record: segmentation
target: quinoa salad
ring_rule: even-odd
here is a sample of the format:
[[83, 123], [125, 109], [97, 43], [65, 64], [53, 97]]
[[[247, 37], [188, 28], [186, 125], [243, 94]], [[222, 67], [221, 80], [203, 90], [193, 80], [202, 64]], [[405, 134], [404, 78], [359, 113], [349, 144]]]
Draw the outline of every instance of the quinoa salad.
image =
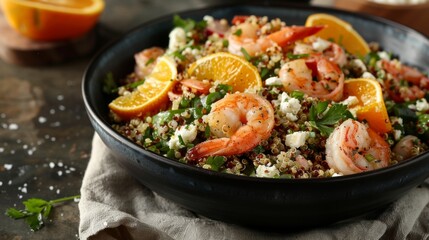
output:
[[[324, 178], [354, 174], [386, 167], [419, 155], [428, 150], [429, 138], [429, 79], [425, 73], [401, 61], [395, 53], [387, 52], [376, 43], [368, 43], [369, 51], [363, 55], [350, 53], [341, 43], [319, 37], [317, 33], [324, 30], [322, 26], [290, 26], [282, 19], [259, 16], [237, 16], [230, 20], [207, 16], [200, 20], [184, 19], [176, 15], [173, 20], [174, 26], [170, 33], [168, 46], [153, 46], [135, 54], [135, 70], [127, 76], [120, 77], [109, 75], [105, 78], [104, 91], [116, 99], [133, 94], [143, 94], [149, 92], [148, 79], [153, 77], [153, 72], [162, 60], [173, 75], [164, 89], [155, 89], [156, 95], [140, 103], [113, 100], [109, 106], [112, 128], [145, 149], [173, 160], [213, 171], [245, 176], [275, 178]], [[235, 82], [233, 75], [240, 71], [247, 71], [245, 77], [235, 77], [243, 82]], [[120, 109], [119, 103], [132, 105], [133, 111]], [[222, 79], [213, 79], [223, 72], [229, 73]]]

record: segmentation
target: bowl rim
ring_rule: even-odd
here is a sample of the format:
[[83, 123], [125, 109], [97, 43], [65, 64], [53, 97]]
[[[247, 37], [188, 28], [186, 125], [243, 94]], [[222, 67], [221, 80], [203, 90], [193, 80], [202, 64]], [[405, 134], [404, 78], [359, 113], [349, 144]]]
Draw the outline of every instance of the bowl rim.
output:
[[100, 59], [112, 48], [119, 44], [126, 38], [135, 34], [145, 27], [170, 21], [175, 14], [186, 16], [201, 11], [212, 11], [222, 8], [259, 7], [263, 8], [286, 7], [291, 7], [297, 10], [306, 10], [323, 12], [331, 14], [337, 13], [364, 20], [388, 25], [393, 28], [402, 30], [415, 35], [426, 40], [429, 47], [429, 38], [423, 34], [411, 28], [384, 18], [363, 13], [359, 13], [338, 9], [321, 6], [316, 6], [291, 3], [258, 3], [252, 2], [244, 4], [222, 4], [210, 6], [189, 10], [180, 11], [163, 15], [159, 17], [144, 22], [120, 35], [105, 45], [92, 57], [83, 74], [81, 88], [83, 100], [88, 116], [94, 120], [98, 125], [103, 130], [116, 141], [120, 140], [121, 144], [135, 151], [151, 157], [165, 164], [170, 165], [183, 170], [195, 172], [212, 177], [228, 179], [236, 181], [278, 183], [293, 183], [297, 182], [306, 183], [317, 183], [322, 184], [327, 182], [352, 181], [398, 171], [399, 169], [416, 164], [421, 161], [427, 161], [429, 158], [429, 150], [419, 155], [395, 164], [379, 169], [349, 175], [345, 175], [327, 178], [296, 178], [292, 179], [286, 178], [265, 178], [232, 174], [209, 170], [165, 157], [144, 149], [129, 139], [114, 130], [109, 123], [103, 120], [104, 118], [96, 113], [87, 95], [90, 81], [89, 76], [94, 69]]

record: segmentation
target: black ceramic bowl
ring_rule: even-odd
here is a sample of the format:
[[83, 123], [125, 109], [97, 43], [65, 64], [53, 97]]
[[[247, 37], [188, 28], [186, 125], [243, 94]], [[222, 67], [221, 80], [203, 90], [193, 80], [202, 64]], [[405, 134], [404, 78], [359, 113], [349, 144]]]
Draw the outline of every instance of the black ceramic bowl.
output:
[[[133, 54], [145, 48], [155, 45], [167, 46], [169, 32], [172, 28], [172, 16], [167, 16], [144, 24], [110, 45], [96, 56], [88, 67], [83, 80], [83, 94], [86, 108], [93, 126], [104, 142], [119, 158], [123, 166], [139, 181], [162, 196], [173, 201], [190, 210], [207, 217], [237, 224], [264, 227], [307, 227], [324, 225], [359, 216], [388, 205], [425, 180], [429, 175], [429, 153], [424, 154], [390, 167], [360, 174], [326, 179], [266, 179], [231, 175], [206, 170], [174, 161], [145, 150], [119, 134], [110, 127], [108, 115], [108, 103], [112, 100], [102, 93], [103, 80], [109, 72], [116, 77], [122, 77], [131, 72], [134, 65]], [[429, 39], [408, 28], [382, 19], [330, 9], [314, 7], [266, 4], [259, 6], [254, 5], [217, 7], [179, 13], [181, 17], [199, 20], [209, 14], [217, 18], [232, 18], [235, 14], [279, 17], [288, 24], [304, 24], [307, 15], [318, 12], [324, 12], [336, 15], [351, 23], [366, 40], [379, 42], [386, 50], [398, 53], [403, 61], [420, 67], [429, 72]]]

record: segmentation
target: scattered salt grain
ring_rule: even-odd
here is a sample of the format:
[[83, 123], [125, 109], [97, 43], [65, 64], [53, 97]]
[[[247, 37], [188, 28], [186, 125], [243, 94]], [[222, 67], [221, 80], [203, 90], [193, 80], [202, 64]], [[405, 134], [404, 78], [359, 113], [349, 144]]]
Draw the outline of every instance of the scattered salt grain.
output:
[[61, 105], [58, 107], [60, 111], [63, 111], [67, 108], [63, 105]]
[[50, 168], [54, 168], [55, 167], [55, 163], [51, 162], [50, 161], [49, 166]]
[[33, 148], [27, 151], [28, 156], [29, 155], [32, 155], [34, 153], [35, 149], [36, 148]]
[[53, 186], [49, 186], [49, 190], [53, 191], [52, 190], [55, 188]]
[[13, 166], [13, 164], [4, 164], [4, 168], [7, 170], [11, 170]]
[[1, 182], [0, 180], [0, 186], [4, 185], [3, 184], [2, 180]]
[[19, 128], [18, 124], [14, 123], [10, 123], [12, 124], [9, 124], [8, 129], [11, 130], [17, 130]]
[[60, 194], [60, 189], [57, 189], [56, 192], [56, 194]]
[[8, 183], [8, 185], [12, 185], [12, 180], [9, 180]]
[[47, 120], [47, 118], [40, 116], [38, 119], [39, 123], [45, 123]]
[[57, 172], [58, 176], [62, 176], [63, 174], [63, 172], [61, 171], [59, 171]]
[[64, 96], [62, 95], [58, 95], [57, 98], [58, 101], [60, 101], [64, 100]]
[[4, 148], [2, 147], [0, 147], [0, 153], [4, 152]]
[[50, 109], [49, 113], [52, 115], [55, 114], [55, 109]]
[[61, 126], [61, 123], [57, 121], [58, 122], [51, 123], [50, 126], [53, 127], [57, 127]]
[[63, 167], [65, 165], [61, 162], [57, 162], [59, 163], [57, 164], [59, 167]]
[[25, 187], [24, 186], [21, 190], [21, 192], [26, 193], [27, 193], [27, 188]]

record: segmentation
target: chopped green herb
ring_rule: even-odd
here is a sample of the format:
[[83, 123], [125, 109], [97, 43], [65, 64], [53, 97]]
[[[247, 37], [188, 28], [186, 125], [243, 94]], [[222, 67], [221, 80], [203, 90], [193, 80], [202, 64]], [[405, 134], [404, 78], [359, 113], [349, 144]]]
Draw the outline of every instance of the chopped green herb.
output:
[[260, 154], [258, 153], [263, 153], [265, 150], [263, 146], [259, 145], [257, 146], [253, 149], [253, 152], [257, 153]]
[[114, 79], [113, 75], [110, 71], [106, 76], [106, 77], [103, 81], [103, 92], [107, 94], [109, 94], [116, 93], [118, 90], [118, 86]]
[[300, 91], [296, 90], [295, 90], [291, 92], [290, 95], [290, 96], [299, 100], [302, 100], [304, 97], [304, 93]]
[[137, 88], [137, 87], [145, 82], [144, 78], [143, 80], [138, 81], [127, 84], [125, 87], [127, 89], [133, 90], [133, 89]]
[[192, 19], [184, 19], [177, 15], [176, 14], [173, 18], [173, 24], [175, 27], [179, 27], [184, 29], [186, 32], [196, 29], [203, 29], [207, 26], [207, 22], [203, 20], [198, 22]]
[[206, 163], [206, 164], [210, 165], [212, 170], [217, 171], [219, 171], [220, 167], [226, 162], [226, 158], [222, 156], [211, 156], [207, 158]]
[[154, 124], [157, 126], [161, 125], [168, 121], [171, 121], [174, 115], [177, 114], [183, 113], [186, 109], [179, 109], [175, 110], [172, 110], [160, 112], [157, 114], [153, 116], [152, 120], [153, 124]]
[[38, 198], [32, 198], [27, 200], [23, 202], [25, 209], [23, 210], [19, 210], [15, 208], [8, 208], [6, 211], [6, 215], [14, 219], [24, 219], [30, 227], [32, 231], [36, 231], [40, 229], [44, 226], [44, 221], [48, 218], [50, 213], [52, 209], [56, 204], [80, 198], [80, 194], [75, 196], [67, 197], [48, 201]]
[[377, 159], [373, 156], [374, 155], [367, 153], [369, 154], [365, 154], [364, 156], [365, 158], [368, 162], [372, 162]]
[[222, 43], [223, 47], [227, 48], [229, 45], [229, 41], [225, 39], [222, 41]]
[[294, 54], [290, 52], [287, 53], [287, 58], [290, 58], [288, 59], [293, 60], [303, 58], [309, 57], [309, 54]]
[[349, 118], [353, 118], [352, 114], [347, 110], [347, 106], [340, 104], [334, 104], [328, 109], [328, 103], [326, 100], [325, 102], [321, 102], [314, 104], [310, 107], [310, 112], [309, 117], [311, 125], [316, 128], [320, 131], [322, 135], [327, 136], [332, 133], [333, 127], [337, 122], [341, 120], [345, 120]]
[[243, 55], [247, 61], [251, 61], [252, 59], [252, 58], [246, 50], [247, 49], [241, 48], [240, 50], [243, 54]]
[[279, 176], [279, 178], [292, 179], [292, 175], [290, 174], [283, 174]]
[[204, 134], [205, 138], [209, 138], [211, 133], [210, 127], [208, 124], [205, 129]]
[[233, 34], [237, 36], [241, 36], [242, 32], [242, 29], [237, 29], [239, 30], [236, 30]]
[[181, 50], [178, 50], [172, 53], [173, 57], [175, 57], [181, 60], [182, 61], [186, 59], [186, 57], [182, 54]]
[[265, 68], [262, 68], [261, 72], [260, 76], [261, 74], [261, 78], [263, 78], [269, 73], [269, 69]]
[[146, 62], [145, 66], [147, 66], [154, 62], [156, 60], [153, 58], [151, 58]]

